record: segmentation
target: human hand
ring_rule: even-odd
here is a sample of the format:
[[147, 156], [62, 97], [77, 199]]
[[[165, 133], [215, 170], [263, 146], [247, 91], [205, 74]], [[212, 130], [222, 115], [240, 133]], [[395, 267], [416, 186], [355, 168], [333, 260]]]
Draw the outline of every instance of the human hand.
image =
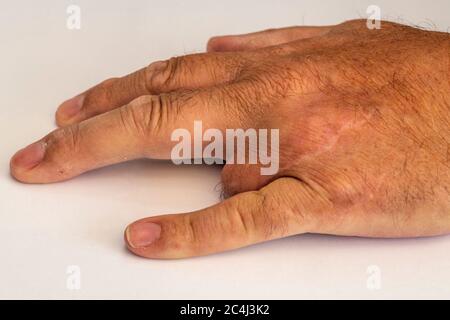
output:
[[89, 170], [136, 158], [169, 159], [174, 144], [170, 134], [177, 128], [191, 129], [195, 120], [202, 120], [205, 129], [250, 128], [280, 129], [279, 170], [275, 176], [261, 176], [260, 165], [225, 164], [222, 173], [223, 187], [228, 199], [212, 207], [191, 213], [151, 217], [132, 223], [126, 230], [126, 245], [135, 254], [150, 258], [181, 258], [216, 253], [274, 239], [305, 233], [374, 237], [409, 237], [438, 235], [450, 232], [450, 42], [448, 34], [420, 30], [383, 21], [381, 30], [368, 30], [365, 21], [351, 21], [334, 27], [297, 27], [263, 32], [249, 35], [212, 38], [208, 44], [208, 53], [183, 56], [160, 62], [121, 78], [110, 79], [61, 105], [56, 114], [58, 129], [15, 155], [11, 161], [11, 173], [17, 180], [28, 183], [49, 183], [69, 179]]

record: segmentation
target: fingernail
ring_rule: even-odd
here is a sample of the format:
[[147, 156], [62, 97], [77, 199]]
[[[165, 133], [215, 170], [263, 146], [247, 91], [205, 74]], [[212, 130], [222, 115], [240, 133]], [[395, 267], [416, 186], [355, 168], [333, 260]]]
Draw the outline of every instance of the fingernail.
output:
[[16, 153], [12, 160], [12, 164], [17, 167], [25, 169], [31, 169], [39, 164], [44, 159], [46, 148], [46, 144], [41, 141], [34, 143]]
[[62, 103], [58, 110], [58, 114], [59, 112], [61, 116], [62, 115], [67, 118], [71, 118], [77, 115], [80, 111], [83, 105], [84, 100], [85, 96], [83, 95], [79, 95]]
[[149, 222], [141, 222], [139, 223], [135, 223], [129, 226], [126, 230], [126, 239], [129, 245], [133, 248], [142, 248], [147, 247], [154, 243], [154, 242], [160, 238], [161, 230], [161, 226], [157, 224]]

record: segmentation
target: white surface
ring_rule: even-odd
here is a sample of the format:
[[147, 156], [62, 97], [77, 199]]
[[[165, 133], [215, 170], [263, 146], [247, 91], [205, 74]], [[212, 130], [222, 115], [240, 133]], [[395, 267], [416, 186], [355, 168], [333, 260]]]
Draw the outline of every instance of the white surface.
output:
[[[12, 1], [0, 0], [0, 98], [0, 298], [289, 298], [450, 298], [450, 237], [403, 240], [373, 240], [306, 235], [290, 238], [224, 254], [181, 261], [154, 261], [138, 258], [128, 253], [123, 247], [122, 232], [128, 223], [146, 216], [202, 208], [218, 201], [218, 193], [215, 188], [219, 181], [219, 169], [209, 167], [176, 167], [166, 163], [138, 161], [99, 170], [65, 183], [37, 186], [22, 185], [9, 178], [8, 165], [10, 156], [19, 148], [42, 136], [54, 128], [53, 115], [56, 107], [63, 100], [106, 78], [130, 72], [154, 60], [187, 53], [202, 51], [208, 38], [215, 34], [248, 32], [266, 28], [302, 24], [330, 24], [353, 18], [364, 17], [367, 5], [379, 4], [386, 18], [431, 26], [446, 31], [450, 25], [450, 0], [405, 1], [229, 1], [60, 1]], [[71, 3], [80, 5], [82, 10], [82, 30], [72, 32], [66, 28], [66, 7]], [[66, 267], [77, 264], [81, 269], [81, 290], [71, 291], [66, 288]], [[382, 289], [375, 291], [368, 291], [366, 270], [372, 264], [381, 268]]]

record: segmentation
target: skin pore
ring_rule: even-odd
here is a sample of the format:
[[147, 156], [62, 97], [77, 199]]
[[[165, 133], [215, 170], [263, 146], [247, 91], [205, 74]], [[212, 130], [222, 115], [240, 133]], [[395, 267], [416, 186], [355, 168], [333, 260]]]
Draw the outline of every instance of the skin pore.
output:
[[182, 258], [217, 253], [279, 238], [305, 233], [314, 233], [370, 237], [421, 237], [450, 233], [450, 39], [448, 34], [421, 30], [384, 21], [380, 29], [368, 30], [365, 21], [356, 20], [334, 26], [285, 28], [238, 36], [215, 37], [209, 40], [206, 53], [183, 56], [157, 62], [124, 77], [110, 79], [63, 103], [56, 112], [58, 129], [16, 154], [11, 161], [11, 174], [23, 183], [48, 183], [66, 180], [93, 169], [132, 159], [142, 158], [169, 159], [174, 143], [170, 136], [176, 128], [192, 128], [195, 120], [201, 120], [205, 129], [217, 129], [224, 132], [229, 128], [279, 129], [279, 171], [274, 176], [262, 176], [258, 164], [226, 164], [222, 171], [222, 182], [227, 199], [216, 205], [196, 212], [151, 217], [134, 222], [125, 231], [125, 243], [134, 254], [149, 258]]

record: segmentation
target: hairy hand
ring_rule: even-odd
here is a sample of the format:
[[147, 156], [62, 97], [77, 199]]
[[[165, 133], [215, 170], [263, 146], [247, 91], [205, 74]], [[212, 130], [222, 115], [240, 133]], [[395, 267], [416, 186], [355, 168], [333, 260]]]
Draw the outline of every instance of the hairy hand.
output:
[[216, 128], [223, 131], [228, 128], [275, 128], [280, 130], [279, 171], [275, 176], [261, 176], [259, 165], [225, 164], [222, 173], [223, 186], [229, 198], [215, 206], [196, 212], [147, 218], [130, 224], [126, 232], [126, 244], [133, 253], [150, 258], [178, 258], [208, 254], [237, 248], [268, 240], [305, 233], [376, 237], [409, 237], [438, 235], [450, 232], [450, 42], [448, 34], [425, 31], [386, 22], [382, 23], [380, 30], [368, 30], [365, 21], [353, 21], [332, 27], [295, 27], [239, 36], [215, 37], [208, 42], [208, 53], [183, 56], [156, 63], [122, 78], [109, 79], [61, 105], [55, 116], [60, 128], [15, 155], [11, 162], [11, 174], [20, 181], [28, 183], [47, 183], [65, 180], [99, 167], [142, 157], [168, 159], [174, 145], [170, 134], [177, 128], [192, 129], [194, 120], [202, 120], [205, 129]]

